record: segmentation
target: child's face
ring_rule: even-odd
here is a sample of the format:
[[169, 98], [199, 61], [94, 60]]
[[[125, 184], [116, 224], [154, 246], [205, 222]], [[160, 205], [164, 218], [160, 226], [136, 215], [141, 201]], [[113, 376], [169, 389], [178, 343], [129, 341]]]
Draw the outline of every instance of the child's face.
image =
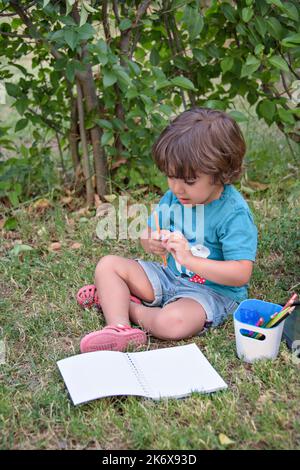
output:
[[212, 201], [219, 198], [222, 192], [223, 188], [223, 184], [212, 184], [212, 175], [202, 174], [204, 173], [198, 175], [196, 179], [186, 181], [182, 179], [172, 178], [174, 177], [168, 177], [168, 183], [169, 187], [183, 205], [207, 204]]

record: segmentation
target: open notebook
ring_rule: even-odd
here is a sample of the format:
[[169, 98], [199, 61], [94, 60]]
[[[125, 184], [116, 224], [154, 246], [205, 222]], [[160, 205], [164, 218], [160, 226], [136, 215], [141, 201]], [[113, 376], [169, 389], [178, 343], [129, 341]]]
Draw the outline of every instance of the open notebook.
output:
[[169, 398], [181, 398], [189, 395], [193, 392], [199, 392], [208, 393], [227, 388], [227, 385], [211, 365], [196, 345], [192, 343], [187, 345], [141, 352], [125, 353], [110, 351], [103, 351], [87, 353], [73, 356], [57, 362], [59, 368], [74, 404], [75, 405], [99, 398], [117, 395], [134, 395], [147, 397], [152, 399]]

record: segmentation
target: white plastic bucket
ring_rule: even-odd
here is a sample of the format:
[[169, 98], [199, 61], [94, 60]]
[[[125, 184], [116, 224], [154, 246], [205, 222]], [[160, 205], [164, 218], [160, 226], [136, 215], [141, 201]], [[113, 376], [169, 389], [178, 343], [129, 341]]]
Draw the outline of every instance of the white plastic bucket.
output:
[[[271, 316], [282, 309], [280, 305], [254, 299], [249, 299], [242, 302], [234, 313], [234, 323], [237, 353], [238, 357], [246, 362], [252, 363], [257, 360], [266, 359], [275, 359], [278, 353], [284, 325], [284, 320], [278, 326], [271, 328], [262, 328], [255, 325], [262, 316], [268, 322]], [[255, 338], [255, 332], [264, 335], [263, 339]]]

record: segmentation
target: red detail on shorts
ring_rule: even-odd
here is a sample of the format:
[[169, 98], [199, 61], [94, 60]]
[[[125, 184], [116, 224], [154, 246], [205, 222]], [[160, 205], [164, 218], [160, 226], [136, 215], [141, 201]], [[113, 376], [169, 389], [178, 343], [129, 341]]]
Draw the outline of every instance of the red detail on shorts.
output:
[[204, 284], [206, 280], [200, 276], [196, 274], [195, 275], [189, 278], [189, 281], [201, 284]]

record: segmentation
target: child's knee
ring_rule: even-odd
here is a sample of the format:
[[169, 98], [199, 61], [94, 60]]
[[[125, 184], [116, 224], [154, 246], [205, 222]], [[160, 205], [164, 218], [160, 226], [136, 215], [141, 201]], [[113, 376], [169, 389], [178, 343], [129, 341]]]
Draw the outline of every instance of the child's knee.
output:
[[121, 257], [114, 255], [106, 255], [102, 257], [97, 264], [95, 271], [95, 275], [96, 277], [99, 273], [103, 273], [103, 271], [108, 271], [106, 270], [114, 269], [118, 263]]
[[182, 313], [176, 307], [172, 311], [166, 312], [163, 308], [153, 320], [153, 329], [156, 333], [159, 338], [160, 334], [164, 339], [174, 340], [178, 340], [182, 338], [183, 334], [184, 324], [184, 319]]
[[120, 256], [114, 255], [104, 255], [99, 261], [96, 267], [95, 272], [95, 277], [111, 271], [117, 272], [119, 274], [123, 277], [124, 277], [128, 269], [127, 263], [128, 259], [125, 258]]

